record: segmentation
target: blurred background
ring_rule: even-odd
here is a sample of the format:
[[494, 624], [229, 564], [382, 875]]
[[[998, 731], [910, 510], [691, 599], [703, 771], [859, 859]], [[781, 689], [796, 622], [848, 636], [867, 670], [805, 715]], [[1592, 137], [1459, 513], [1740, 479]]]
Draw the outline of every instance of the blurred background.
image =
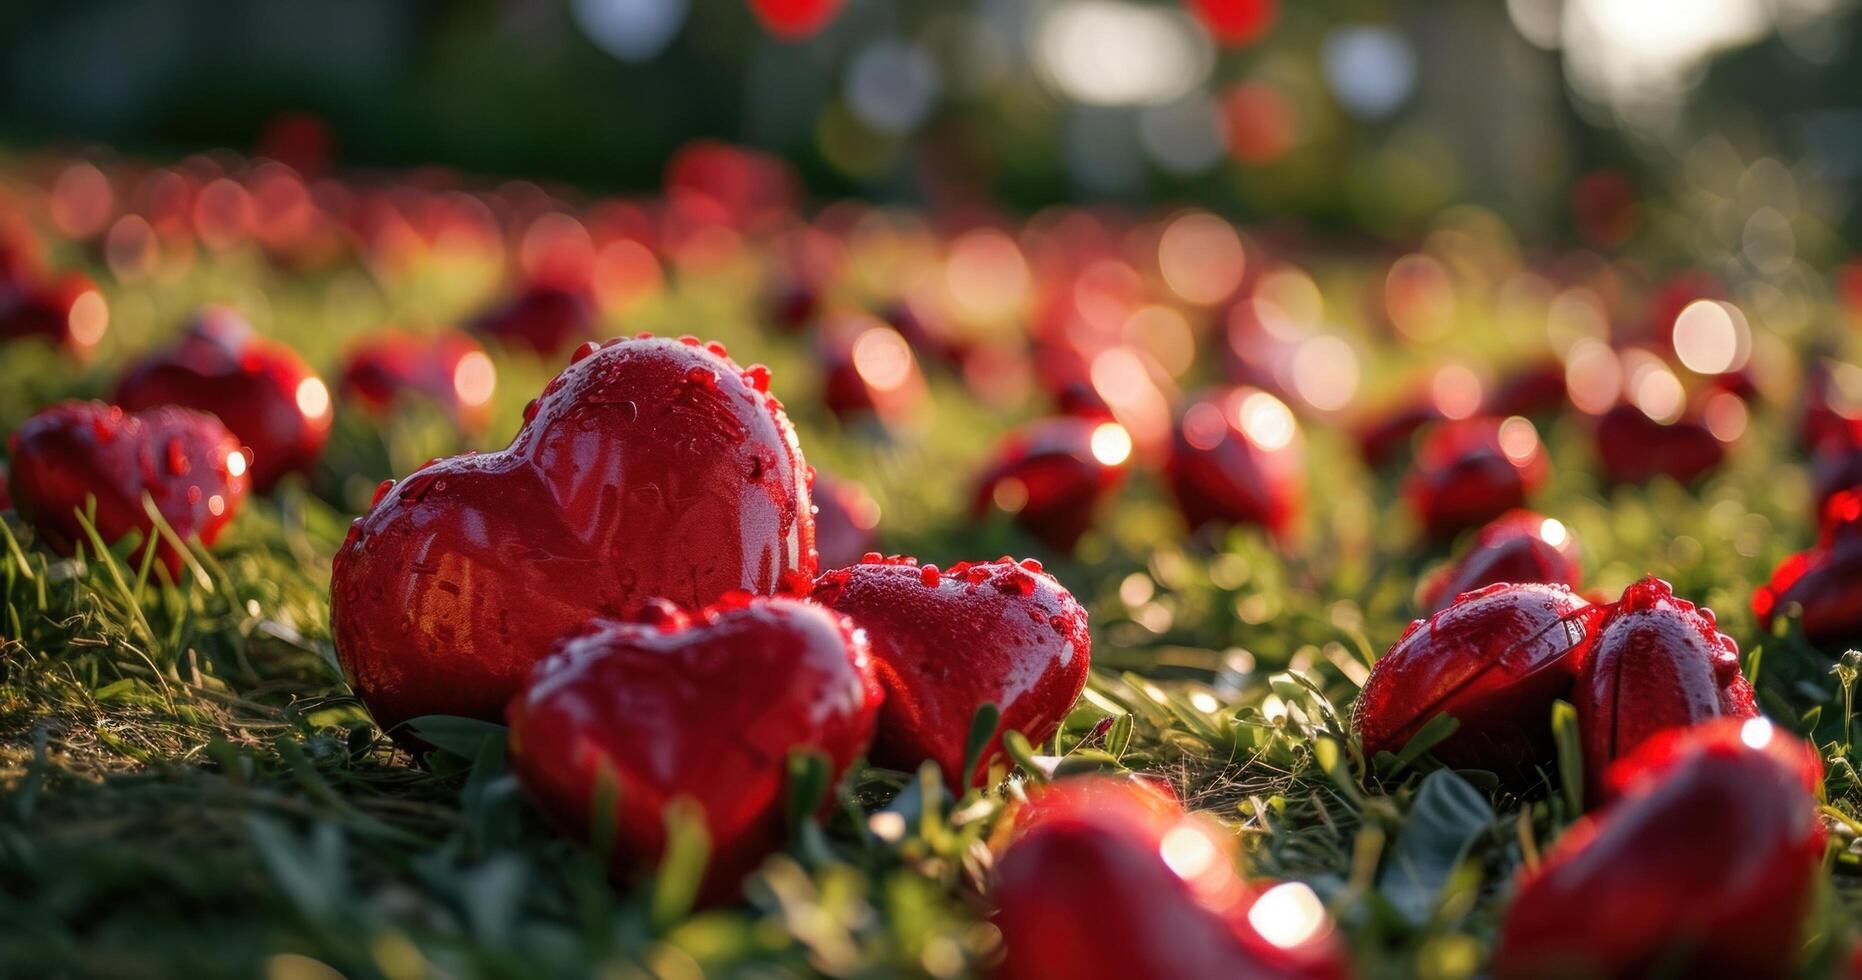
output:
[[[948, 0], [514, 0], [444, 3], [415, 0], [71, 0], [0, 8], [0, 140], [14, 147], [109, 145], [117, 151], [172, 159], [206, 147], [234, 147], [313, 172], [334, 162], [353, 168], [442, 165], [474, 176], [555, 179], [601, 193], [656, 189], [673, 149], [698, 137], [762, 147], [791, 160], [816, 198], [851, 195], [917, 204], [951, 215], [969, 208], [1034, 209], [1057, 202], [1198, 202], [1242, 220], [1296, 217], [1320, 227], [1400, 237], [1450, 202], [1481, 203], [1526, 237], [1571, 236], [1610, 247], [1654, 226], [1665, 248], [1700, 252], [1699, 228], [1666, 224], [1658, 201], [1700, 217], [1687, 187], [1731, 194], [1755, 162], [1767, 161], [1747, 184], [1784, 218], [1806, 202], [1823, 223], [1854, 226], [1853, 190], [1862, 173], [1862, 61], [1854, 42], [1858, 6], [1846, 0], [1307, 0]], [[1776, 239], [1776, 216], [1738, 233]]]

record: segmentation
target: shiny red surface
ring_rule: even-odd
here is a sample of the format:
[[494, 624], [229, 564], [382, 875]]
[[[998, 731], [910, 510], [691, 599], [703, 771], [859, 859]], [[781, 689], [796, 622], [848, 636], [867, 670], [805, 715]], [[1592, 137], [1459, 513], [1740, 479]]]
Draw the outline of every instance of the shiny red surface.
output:
[[[87, 537], [74, 512], [86, 508], [88, 499], [95, 496], [94, 527], [105, 541], [112, 544], [134, 531], [147, 541], [154, 527], [141, 502], [146, 491], [165, 520], [182, 539], [196, 537], [210, 547], [238, 509], [249, 489], [243, 458], [229, 470], [229, 457], [242, 454], [239, 443], [215, 417], [186, 409], [161, 407], [134, 414], [101, 403], [72, 401], [50, 407], [29, 418], [9, 439], [12, 470], [5, 478], [14, 504], [51, 546], [66, 554]], [[156, 555], [178, 579], [183, 557], [164, 540], [156, 538]]]
[[469, 336], [455, 332], [419, 335], [386, 331], [372, 336], [349, 350], [341, 379], [342, 395], [375, 415], [386, 415], [399, 400], [413, 396], [429, 401], [444, 411], [462, 431], [481, 432], [489, 422], [490, 399], [471, 403], [462, 397], [458, 381], [461, 361], [472, 354], [484, 355], [484, 348]]
[[1628, 484], [1643, 483], [1661, 475], [1685, 483], [1692, 482], [1720, 466], [1726, 456], [1726, 447], [1699, 418], [1685, 417], [1667, 426], [1658, 422], [1633, 405], [1619, 404], [1608, 411], [1597, 421], [1594, 434], [1596, 447], [1605, 477], [1611, 482]]
[[1581, 583], [1577, 543], [1572, 533], [1561, 525], [1557, 545], [1545, 539], [1547, 517], [1531, 511], [1515, 509], [1482, 527], [1468, 551], [1451, 566], [1431, 576], [1423, 585], [1421, 603], [1431, 613], [1447, 607], [1458, 595], [1497, 583], [1549, 583], [1566, 585], [1576, 589]]
[[1502, 418], [1515, 415], [1534, 417], [1552, 414], [1563, 410], [1570, 404], [1564, 365], [1556, 359], [1549, 359], [1516, 370], [1500, 379], [1482, 402], [1481, 413]]
[[1535, 871], [1524, 871], [1500, 932], [1493, 968], [1499, 980], [1533, 980], [1537, 978], [1678, 976], [1763, 978], [1793, 976], [1825, 840], [1814, 794], [1823, 774], [1813, 748], [1765, 722], [1726, 719], [1658, 735], [1614, 765], [1607, 776], [1618, 792], [1612, 804], [1577, 821], [1558, 839]]
[[1091, 446], [1092, 433], [1104, 420], [1057, 416], [1037, 421], [1009, 434], [996, 449], [979, 478], [972, 506], [973, 516], [984, 517], [995, 505], [995, 498], [1005, 482], [1014, 481], [1024, 501], [1013, 513], [1016, 523], [1050, 547], [1069, 553], [1093, 523], [1099, 505], [1123, 482], [1128, 465], [1106, 465], [1094, 457]]
[[1741, 718], [1757, 716], [1752, 689], [1741, 672], [1736, 641], [1718, 632], [1713, 611], [1676, 597], [1667, 582], [1651, 577], [1631, 585], [1603, 617], [1573, 693], [1583, 745], [1586, 779], [1595, 794], [1607, 766], [1659, 731], [1723, 716]]
[[1290, 438], [1278, 445], [1266, 444], [1244, 425], [1241, 405], [1259, 389], [1240, 387], [1208, 392], [1188, 403], [1176, 424], [1165, 474], [1180, 511], [1192, 529], [1212, 524], [1255, 524], [1281, 535], [1287, 532], [1298, 515], [1304, 491], [1304, 444], [1296, 426]]
[[1862, 491], [1852, 490], [1837, 494], [1826, 504], [1817, 546], [1791, 555], [1777, 566], [1768, 584], [1756, 588], [1752, 608], [1761, 625], [1769, 630], [1778, 615], [1795, 615], [1806, 639], [1833, 652], [1862, 643]]
[[582, 290], [544, 283], [531, 283], [513, 296], [485, 311], [466, 325], [468, 331], [512, 349], [527, 349], [543, 357], [557, 357], [576, 345], [597, 336], [598, 321], [593, 300]]
[[1432, 402], [1425, 400], [1414, 404], [1396, 409], [1357, 429], [1354, 437], [1358, 445], [1360, 455], [1368, 465], [1374, 468], [1384, 467], [1406, 455], [1418, 432], [1445, 418]]
[[[876, 763], [913, 772], [926, 759], [937, 763], [954, 793], [985, 782], [991, 762], [1001, 754], [1001, 732], [1016, 730], [1037, 746], [1052, 736], [1076, 700], [1087, 678], [1091, 645], [1086, 612], [1065, 588], [1031, 560], [959, 563], [944, 571], [907, 559], [871, 557], [857, 565], [824, 573], [816, 584], [813, 599], [851, 617], [869, 636], [877, 672], [887, 695], [872, 756]], [[1000, 725], [973, 771], [962, 773], [966, 744], [974, 713], [985, 702], [1001, 709]]]
[[650, 337], [583, 346], [576, 361], [548, 384], [508, 449], [435, 461], [384, 492], [334, 558], [331, 618], [337, 651], [358, 692], [384, 728], [430, 712], [494, 719], [530, 669], [557, 639], [593, 615], [623, 615], [651, 596], [696, 608], [737, 589], [766, 594], [806, 586], [816, 571], [806, 466], [780, 404], [766, 392], [767, 370], [738, 368], [718, 347]]
[[929, 393], [915, 357], [909, 357], [899, 378], [874, 378], [863, 372], [855, 357], [855, 347], [865, 330], [881, 327], [877, 320], [867, 317], [831, 319], [821, 327], [816, 346], [817, 361], [822, 371], [821, 403], [844, 423], [873, 419], [885, 424], [899, 423], [922, 411], [928, 403]]
[[[997, 861], [991, 894], [1000, 908], [994, 921], [1003, 933], [1004, 957], [995, 974], [1005, 980], [1233, 980], [1251, 978], [1338, 978], [1348, 974], [1330, 922], [1322, 920], [1312, 934], [1290, 948], [1277, 947], [1256, 931], [1247, 916], [1262, 890], [1237, 875], [1233, 837], [1208, 818], [1186, 815], [1168, 792], [1136, 779], [1091, 777], [1061, 781], [1041, 790], [1017, 813], [1015, 836]], [[1184, 853], [1200, 852], [1199, 867], [1173, 868], [1162, 856], [1168, 838]]]
[[1380, 751], [1398, 752], [1432, 718], [1443, 713], [1458, 720], [1459, 728], [1431, 750], [1438, 759], [1452, 767], [1490, 770], [1509, 778], [1529, 778], [1535, 768], [1554, 765], [1550, 722], [1552, 701], [1567, 695], [1593, 637], [1598, 608], [1559, 584], [1499, 584], [1466, 595], [1428, 619], [1414, 621], [1394, 646], [1377, 662], [1358, 699], [1353, 720], [1367, 758]]
[[862, 486], [855, 482], [817, 474], [811, 489], [811, 498], [815, 507], [815, 538], [820, 568], [837, 568], [856, 563], [874, 549], [877, 537], [875, 532], [881, 513], [878, 505]]
[[1423, 436], [1412, 469], [1402, 488], [1406, 498], [1430, 537], [1448, 538], [1463, 530], [1479, 526], [1512, 509], [1524, 506], [1527, 495], [1543, 481], [1548, 466], [1543, 447], [1535, 445], [1517, 460], [1503, 450], [1499, 437], [1502, 420], [1486, 416], [1440, 423], [1429, 428]]
[[177, 346], [140, 361], [118, 382], [115, 402], [132, 411], [169, 403], [217, 415], [251, 452], [253, 489], [266, 493], [287, 473], [308, 471], [320, 455], [328, 436], [332, 419], [328, 391], [324, 388], [321, 411], [307, 414], [299, 394], [301, 386], [317, 378], [300, 357], [287, 346], [255, 335], [242, 316], [226, 308], [208, 307], [197, 317]]
[[711, 849], [704, 893], [715, 900], [735, 896], [741, 878], [784, 841], [788, 756], [793, 749], [818, 750], [828, 757], [834, 779], [864, 751], [872, 734], [879, 697], [864, 640], [844, 618], [800, 600], [736, 597], [688, 616], [657, 612], [649, 624], [600, 621], [558, 645], [508, 707], [512, 768], [543, 814], [563, 831], [587, 839], [598, 785], [604, 774], [615, 782], [615, 871], [625, 874], [653, 866], [665, 848], [664, 809], [675, 798], [686, 797], [703, 807]]

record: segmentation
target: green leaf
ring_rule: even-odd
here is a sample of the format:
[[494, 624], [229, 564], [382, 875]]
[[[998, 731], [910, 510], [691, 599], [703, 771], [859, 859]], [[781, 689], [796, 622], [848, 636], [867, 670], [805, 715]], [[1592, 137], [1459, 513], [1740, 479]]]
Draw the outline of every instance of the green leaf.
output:
[[1438, 714], [1426, 723], [1404, 746], [1396, 755], [1394, 766], [1388, 774], [1395, 777], [1433, 747], [1453, 734], [1459, 728], [1459, 721], [1446, 714]]
[[425, 715], [408, 720], [402, 724], [422, 741], [469, 762], [479, 759], [485, 740], [492, 739], [502, 742], [508, 737], [508, 730], [503, 726], [477, 719], [444, 715]]
[[787, 761], [788, 784], [785, 798], [787, 825], [792, 840], [799, 838], [804, 825], [819, 811], [822, 802], [830, 788], [831, 776], [831, 762], [825, 753], [817, 749], [798, 748], [790, 752]]
[[1553, 705], [1551, 721], [1557, 752], [1561, 792], [1572, 818], [1583, 812], [1584, 780], [1582, 746], [1575, 709], [1570, 703], [1558, 699]]
[[686, 796], [670, 801], [663, 814], [666, 831], [666, 847], [652, 886], [649, 917], [656, 934], [665, 934], [691, 911], [699, 894], [709, 856], [710, 841], [705, 825], [705, 815], [702, 807]]
[[976, 775], [978, 767], [989, 744], [995, 738], [1000, 722], [1001, 714], [998, 706], [992, 702], [986, 702], [976, 708], [967, 737], [963, 771], [954, 782], [965, 786]]
[[1407, 822], [1394, 846], [1387, 852], [1377, 877], [1377, 890], [1409, 923], [1419, 928], [1428, 921], [1457, 866], [1465, 859], [1474, 841], [1492, 825], [1495, 815], [1484, 797], [1467, 781], [1451, 770], [1439, 769], [1425, 776], [1412, 802]]

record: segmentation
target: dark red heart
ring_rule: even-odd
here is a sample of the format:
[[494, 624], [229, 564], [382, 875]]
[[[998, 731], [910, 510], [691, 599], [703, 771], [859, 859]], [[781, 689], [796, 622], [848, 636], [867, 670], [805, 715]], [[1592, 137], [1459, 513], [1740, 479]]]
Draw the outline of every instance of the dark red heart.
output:
[[1124, 480], [1132, 445], [1130, 435], [1117, 423], [1102, 419], [1056, 417], [1037, 421], [1010, 434], [996, 449], [979, 478], [972, 506], [973, 517], [982, 518], [993, 508], [1010, 513], [1018, 525], [1051, 548], [1070, 553], [1092, 524], [1098, 507]]
[[1736, 641], [1718, 632], [1713, 611], [1675, 597], [1669, 584], [1652, 576], [1630, 586], [1599, 623], [1596, 639], [1583, 663], [1573, 697], [1582, 736], [1586, 779], [1594, 792], [1600, 789], [1607, 766], [1658, 731], [1722, 716], [1745, 718], [1757, 715], [1752, 688], [1741, 672]]
[[1431, 576], [1423, 584], [1421, 601], [1424, 608], [1432, 612], [1445, 608], [1458, 596], [1497, 583], [1548, 583], [1579, 587], [1580, 577], [1575, 536], [1563, 523], [1526, 510], [1515, 510], [1496, 518], [1479, 531], [1470, 549], [1451, 566]]
[[374, 335], [350, 350], [340, 383], [344, 396], [378, 417], [387, 414], [398, 402], [410, 396], [428, 400], [445, 412], [460, 430], [471, 433], [481, 432], [489, 421], [491, 399], [496, 387], [496, 368], [480, 344], [468, 336], [454, 332], [424, 335], [390, 332]]
[[163, 518], [182, 539], [194, 537], [210, 547], [238, 509], [248, 490], [247, 459], [235, 437], [213, 416], [168, 406], [133, 414], [98, 402], [66, 402], [39, 412], [24, 423], [8, 440], [12, 469], [7, 481], [14, 504], [53, 548], [68, 554], [87, 537], [75, 514], [95, 498], [94, 526], [105, 542], [111, 544], [138, 531], [175, 578], [179, 576], [184, 559], [172, 546], [156, 535], [143, 504], [144, 492], [150, 495]]
[[1500, 379], [1481, 402], [1481, 413], [1497, 417], [1521, 416], [1536, 417], [1558, 413], [1570, 404], [1564, 364], [1553, 359], [1525, 366]]
[[1524, 418], [1477, 417], [1440, 423], [1428, 429], [1421, 442], [1413, 468], [1403, 487], [1406, 498], [1431, 537], [1441, 539], [1480, 525], [1525, 504], [1527, 495], [1543, 481], [1548, 465], [1535, 429]]
[[897, 331], [868, 314], [833, 317], [823, 324], [818, 337], [817, 359], [823, 370], [822, 403], [844, 422], [872, 419], [889, 426], [906, 423], [923, 410], [929, 395], [911, 347]]
[[133, 411], [170, 403], [217, 415], [251, 452], [253, 489], [267, 493], [288, 472], [307, 472], [318, 459], [329, 433], [332, 417], [330, 391], [295, 352], [283, 345], [257, 336], [238, 312], [211, 306], [197, 317], [178, 346], [143, 360], [122, 378], [116, 390], [116, 403]]
[[596, 335], [598, 323], [594, 302], [584, 291], [545, 283], [532, 283], [503, 303], [484, 312], [466, 326], [470, 332], [494, 340], [508, 348], [526, 348], [541, 356], [554, 357]]
[[1761, 719], [1724, 719], [1658, 734], [1609, 770], [1614, 802], [1569, 827], [1535, 869], [1523, 872], [1500, 932], [1493, 967], [1498, 980], [1577, 977], [1711, 976], [1764, 978], [1793, 976], [1826, 839], [1815, 795], [1822, 782], [1822, 767], [1813, 748]]
[[1281, 535], [1287, 532], [1296, 518], [1304, 489], [1303, 441], [1294, 415], [1279, 399], [1258, 389], [1239, 387], [1210, 392], [1191, 401], [1176, 423], [1166, 475], [1178, 507], [1192, 529], [1207, 525], [1255, 524]]
[[1341, 978], [1349, 974], [1323, 906], [1306, 885], [1288, 884], [1262, 890], [1236, 873], [1233, 836], [1205, 817], [1187, 815], [1169, 792], [1143, 781], [1090, 777], [1062, 781], [1040, 790], [1016, 814], [1015, 835], [997, 861], [991, 893], [999, 908], [995, 921], [1003, 936], [1004, 956], [995, 974], [1003, 980], [1041, 980], [1065, 977], [1086, 980], [1232, 980], [1236, 978]]
[[561, 643], [508, 707], [512, 767], [545, 816], [566, 833], [588, 839], [602, 780], [613, 781], [615, 869], [623, 873], [656, 863], [666, 844], [665, 812], [669, 802], [685, 796], [703, 808], [711, 849], [705, 892], [711, 898], [728, 898], [762, 858], [782, 845], [786, 833], [784, 804], [791, 750], [815, 750], [826, 755], [835, 779], [865, 750], [871, 736], [880, 696], [863, 637], [841, 616], [799, 600], [737, 597], [691, 615], [660, 613], [655, 624], [601, 621]]
[[1665, 476], [1683, 483], [1690, 483], [1719, 467], [1726, 457], [1726, 446], [1701, 417], [1685, 416], [1669, 424], [1659, 422], [1634, 405], [1619, 404], [1605, 413], [1596, 424], [1595, 441], [1605, 477], [1611, 482], [1622, 484], [1645, 483], [1659, 476]]
[[1560, 584], [1500, 584], [1463, 595], [1445, 610], [1412, 623], [1395, 645], [1377, 661], [1357, 701], [1353, 720], [1367, 758], [1381, 751], [1399, 752], [1429, 721], [1444, 713], [1460, 722], [1454, 733], [1431, 749], [1438, 760], [1453, 767], [1489, 770], [1515, 781], [1530, 778], [1534, 769], [1555, 763], [1550, 721], [1553, 702], [1567, 694], [1593, 638], [1598, 609]]
[[51, 277], [34, 276], [0, 283], [0, 340], [39, 337], [72, 354], [86, 355], [97, 345], [107, 331], [109, 316], [108, 302], [88, 277], [77, 272]]
[[767, 370], [740, 368], [716, 345], [647, 338], [586, 345], [526, 413], [528, 420], [505, 451], [437, 460], [383, 493], [334, 558], [331, 619], [338, 653], [356, 689], [384, 728], [433, 712], [493, 719], [551, 643], [594, 615], [625, 615], [650, 596], [697, 608], [737, 589], [763, 594], [808, 588], [816, 568], [806, 468], [787, 418], [767, 389]]
[[1826, 505], [1817, 546], [1790, 556], [1775, 569], [1769, 583], [1754, 590], [1753, 610], [1761, 625], [1769, 630], [1777, 616], [1794, 614], [1804, 635], [1811, 643], [1834, 650], [1862, 642], [1862, 491], [1850, 490], [1835, 495]]
[[[982, 783], [1001, 750], [1000, 733], [1014, 729], [1038, 746], [1053, 735], [1079, 695], [1088, 676], [1091, 642], [1085, 611], [1064, 587], [1031, 560], [960, 563], [943, 572], [910, 559], [873, 557], [861, 563], [825, 573], [816, 584], [813, 599], [850, 617], [868, 633], [879, 678], [888, 693], [872, 758], [880, 764], [911, 771], [928, 759], [937, 763], [953, 793]], [[1001, 711], [999, 726], [971, 773], [962, 770], [973, 715], [984, 703], [994, 703]]]

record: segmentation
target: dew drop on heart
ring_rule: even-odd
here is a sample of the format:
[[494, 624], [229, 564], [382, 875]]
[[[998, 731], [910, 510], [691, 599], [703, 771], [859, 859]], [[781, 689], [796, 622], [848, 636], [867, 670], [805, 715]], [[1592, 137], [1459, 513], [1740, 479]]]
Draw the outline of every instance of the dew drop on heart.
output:
[[534, 398], [527, 402], [523, 411], [523, 419], [527, 423], [534, 419], [538, 411], [539, 401]]
[[576, 364], [597, 352], [600, 348], [599, 344], [594, 341], [587, 341], [576, 348], [571, 355], [570, 364]]
[[382, 481], [375, 490], [370, 503], [371, 509], [380, 504], [394, 486], [396, 481], [392, 479], [388, 479]]
[[940, 570], [936, 564], [925, 564], [920, 571], [920, 580], [924, 586], [934, 588], [940, 583]]
[[753, 388], [760, 393], [765, 393], [769, 392], [770, 376], [769, 368], [760, 364], [755, 364], [744, 370], [742, 374], [743, 379]]
[[685, 377], [687, 381], [693, 384], [708, 388], [716, 387], [719, 380], [717, 370], [701, 365], [695, 365], [687, 370]]
[[173, 438], [166, 444], [167, 465], [169, 473], [174, 476], [183, 476], [190, 470], [190, 463], [184, 446], [179, 438]]

